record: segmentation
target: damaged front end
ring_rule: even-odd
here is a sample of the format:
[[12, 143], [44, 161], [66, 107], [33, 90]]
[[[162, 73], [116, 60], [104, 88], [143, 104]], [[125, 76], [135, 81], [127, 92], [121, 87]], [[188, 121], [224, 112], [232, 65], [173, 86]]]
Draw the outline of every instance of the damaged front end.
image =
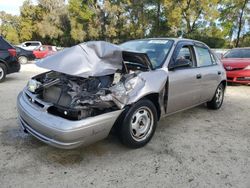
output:
[[129, 100], [129, 96], [128, 93], [133, 92], [134, 87], [141, 88], [144, 86], [145, 82], [137, 73], [126, 74], [118, 73], [115, 74], [97, 77], [85, 78], [73, 76], [53, 71], [50, 71], [33, 77], [27, 84], [27, 90], [35, 95], [38, 100], [45, 102], [50, 105], [47, 109], [48, 113], [71, 120], [80, 120], [86, 118], [121, 109], [126, 105]]
[[[27, 88], [31, 93], [35, 94], [36, 98], [51, 105], [47, 109], [48, 113], [71, 120], [79, 120], [90, 117], [121, 109], [128, 104], [129, 97], [135, 95], [137, 91], [145, 85], [145, 80], [139, 76], [140, 72], [151, 69], [149, 60], [146, 54], [131, 52], [125, 52], [120, 50], [119, 47], [102, 42], [98, 42], [94, 43], [90, 42], [83, 45], [79, 45], [68, 50], [47, 58], [37, 63], [38, 66], [53, 70], [33, 77], [28, 83]], [[71, 64], [67, 61], [69, 54], [71, 57]], [[87, 69], [90, 67], [94, 67], [94, 69]], [[77, 52], [75, 56], [71, 55]], [[76, 64], [73, 62], [79, 62]]]

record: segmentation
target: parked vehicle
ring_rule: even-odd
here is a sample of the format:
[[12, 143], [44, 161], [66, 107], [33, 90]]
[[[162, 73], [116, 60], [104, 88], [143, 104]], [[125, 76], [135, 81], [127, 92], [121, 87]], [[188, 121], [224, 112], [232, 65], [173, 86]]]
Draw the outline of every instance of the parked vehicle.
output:
[[30, 51], [23, 49], [20, 47], [15, 47], [16, 49], [18, 61], [20, 64], [25, 64], [29, 62], [27, 61], [31, 61], [35, 60], [35, 56], [32, 51]]
[[22, 48], [26, 50], [32, 51], [42, 45], [43, 44], [39, 41], [27, 41], [25, 42], [21, 43], [23, 44], [17, 45], [17, 46]]
[[212, 49], [213, 52], [217, 55], [219, 59], [223, 58], [224, 54], [230, 49]]
[[235, 48], [226, 53], [222, 60], [222, 62], [226, 70], [227, 76], [227, 81], [232, 83], [249, 84], [250, 84], [250, 48]]
[[148, 143], [154, 134], [158, 122], [162, 117], [205, 103], [209, 109], [218, 109], [222, 106], [226, 84], [226, 72], [218, 59], [204, 43], [186, 39], [163, 39], [145, 39], [129, 41], [119, 46], [100, 41], [83, 43], [64, 50], [37, 62], [37, 66], [51, 70], [32, 78], [18, 97], [17, 102], [20, 124], [22, 129], [44, 142], [60, 148], [73, 148], [83, 144], [87, 145], [107, 137], [112, 128], [117, 131], [122, 143], [133, 148], [139, 148]]
[[1, 36], [0, 37], [0, 82], [2, 82], [4, 81], [7, 74], [12, 74], [10, 73], [18, 72], [20, 69], [20, 65], [18, 61], [17, 60], [16, 53], [16, 49]]
[[39, 47], [34, 50], [33, 53], [37, 59], [41, 59], [45, 57], [53, 54], [56, 53], [56, 48], [53, 46], [47, 45], [43, 45]]

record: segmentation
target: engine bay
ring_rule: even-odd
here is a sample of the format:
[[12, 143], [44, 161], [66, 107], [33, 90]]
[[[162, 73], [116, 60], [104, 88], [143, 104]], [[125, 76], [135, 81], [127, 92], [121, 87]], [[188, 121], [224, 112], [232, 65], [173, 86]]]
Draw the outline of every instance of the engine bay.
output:
[[35, 94], [38, 99], [44, 102], [51, 104], [47, 111], [47, 112], [52, 114], [58, 116], [71, 120], [80, 120], [85, 118], [90, 117], [117, 110], [121, 108], [113, 99], [113, 95], [123, 95], [126, 91], [125, 85], [128, 85], [132, 90], [132, 86], [125, 83], [135, 77], [141, 71], [135, 72], [130, 72], [129, 74], [119, 73], [104, 76], [84, 78], [65, 74], [54, 71], [49, 71], [36, 76], [31, 79], [28, 84], [27, 88], [31, 93]]

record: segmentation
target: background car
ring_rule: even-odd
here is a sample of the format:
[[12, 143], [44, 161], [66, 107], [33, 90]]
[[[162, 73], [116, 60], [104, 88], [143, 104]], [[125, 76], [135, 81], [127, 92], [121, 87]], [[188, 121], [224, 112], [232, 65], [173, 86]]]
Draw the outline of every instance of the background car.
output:
[[42, 43], [39, 41], [28, 41], [24, 42], [21, 44], [17, 46], [20, 47], [26, 50], [30, 50], [31, 51], [35, 49], [40, 46], [42, 46]]
[[16, 53], [16, 49], [10, 44], [1, 36], [0, 37], [0, 82], [3, 82], [7, 74], [14, 73], [14, 72], [18, 72], [20, 69], [20, 64], [17, 60]]
[[53, 46], [47, 45], [43, 45], [39, 47], [34, 50], [33, 49], [33, 53], [36, 58], [37, 59], [41, 59], [49, 55], [51, 55], [57, 52], [55, 47]]
[[16, 48], [17, 56], [18, 60], [20, 64], [25, 64], [29, 61], [31, 61], [35, 59], [36, 58], [34, 54], [33, 55], [33, 51], [26, 50], [21, 48], [22, 47], [14, 47]]
[[227, 73], [227, 81], [232, 83], [249, 84], [250, 84], [250, 48], [234, 48], [226, 53], [223, 58], [222, 61], [222, 62]]
[[219, 59], [222, 59], [224, 55], [229, 49], [212, 49], [212, 51], [216, 54]]

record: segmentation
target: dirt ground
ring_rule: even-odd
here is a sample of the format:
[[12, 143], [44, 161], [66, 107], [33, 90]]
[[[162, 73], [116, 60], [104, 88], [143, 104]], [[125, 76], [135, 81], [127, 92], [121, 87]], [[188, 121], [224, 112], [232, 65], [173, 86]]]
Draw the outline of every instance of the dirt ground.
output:
[[20, 73], [9, 75], [4, 83], [0, 84], [0, 188], [11, 187], [85, 187], [155, 187], [182, 188], [193, 187], [217, 187], [250, 188], [250, 86], [228, 86], [224, 103], [220, 110], [216, 111], [209, 110], [202, 106], [170, 116], [160, 121], [154, 137], [146, 147], [134, 150], [123, 147], [115, 136], [110, 136], [106, 139], [93, 145], [72, 150], [64, 150], [53, 148], [22, 132], [17, 123], [16, 100], [17, 95], [22, 89], [30, 77], [42, 71], [33, 65], [24, 65]]

